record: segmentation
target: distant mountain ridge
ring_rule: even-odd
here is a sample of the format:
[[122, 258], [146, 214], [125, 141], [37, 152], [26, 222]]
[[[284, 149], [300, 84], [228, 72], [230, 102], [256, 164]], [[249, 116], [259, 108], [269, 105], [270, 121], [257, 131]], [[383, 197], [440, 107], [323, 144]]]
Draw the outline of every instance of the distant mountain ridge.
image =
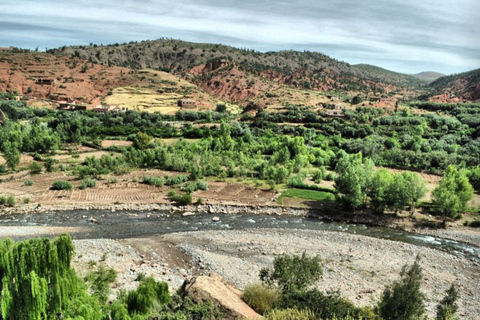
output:
[[[427, 85], [413, 76], [392, 72], [378, 67], [362, 65], [354, 66], [317, 52], [282, 51], [261, 53], [256, 51], [217, 44], [196, 43], [167, 39], [158, 40], [135, 42], [102, 46], [93, 45], [85, 46], [63, 47], [51, 50], [48, 52], [82, 58], [95, 63], [136, 68], [151, 68], [171, 72], [191, 81], [218, 98], [234, 101], [243, 101], [255, 99], [260, 95], [268, 93], [256, 85], [266, 80], [296, 88], [326, 92], [324, 91], [346, 92], [368, 95], [374, 92], [387, 95], [407, 90], [413, 92]], [[262, 87], [272, 87], [266, 84]], [[235, 74], [235, 81], [231, 78]]]
[[441, 73], [430, 71], [424, 71], [426, 72], [422, 72], [415, 74], [411, 75], [421, 80], [427, 81], [430, 82], [437, 80], [439, 78], [446, 76], [446, 75]]

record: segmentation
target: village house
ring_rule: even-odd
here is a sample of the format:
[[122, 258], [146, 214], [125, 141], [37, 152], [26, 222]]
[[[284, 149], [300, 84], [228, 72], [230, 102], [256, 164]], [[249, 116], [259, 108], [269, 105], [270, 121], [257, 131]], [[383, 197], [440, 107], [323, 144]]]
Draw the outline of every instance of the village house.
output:
[[0, 52], [13, 51], [14, 49], [14, 47], [12, 46], [8, 47], [0, 47]]
[[194, 107], [196, 106], [196, 102], [195, 100], [185, 99], [180, 99], [179, 101], [178, 99], [177, 105], [180, 107]]
[[380, 102], [381, 100], [381, 98], [379, 97], [370, 97], [369, 100], [371, 102]]
[[124, 112], [128, 111], [128, 108], [124, 107], [111, 106], [107, 105], [98, 105], [92, 109], [96, 113], [107, 113], [120, 112]]
[[329, 117], [342, 117], [346, 114], [344, 112], [345, 108], [344, 106], [337, 104], [324, 104], [324, 108], [326, 109], [326, 116]]
[[88, 110], [88, 107], [85, 105], [76, 104], [76, 102], [74, 101], [58, 101], [58, 110], [71, 111], [83, 111]]

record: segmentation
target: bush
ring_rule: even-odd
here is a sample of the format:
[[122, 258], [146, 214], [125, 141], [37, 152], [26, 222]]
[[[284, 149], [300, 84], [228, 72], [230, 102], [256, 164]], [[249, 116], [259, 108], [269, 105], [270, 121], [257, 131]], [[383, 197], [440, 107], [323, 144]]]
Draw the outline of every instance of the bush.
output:
[[142, 176], [142, 183], [149, 185], [152, 185], [158, 187], [162, 187], [164, 184], [164, 179], [160, 178], [161, 177], [156, 177]]
[[386, 320], [398, 320], [396, 319], [412, 320], [420, 318], [425, 312], [425, 307], [424, 302], [425, 298], [424, 294], [420, 291], [422, 276], [422, 270], [419, 264], [419, 259], [418, 256], [414, 263], [409, 269], [407, 265], [404, 265], [400, 274], [401, 276], [401, 280], [395, 282], [384, 290], [378, 305], [379, 315]]
[[26, 204], [30, 203], [30, 198], [26, 197], [24, 198], [23, 199], [23, 203]]
[[188, 181], [188, 177], [184, 175], [176, 175], [178, 176], [166, 177], [166, 179], [165, 184], [171, 186], [171, 185], [175, 185], [187, 182]]
[[117, 178], [111, 178], [107, 180], [106, 183], [107, 184], [116, 184], [118, 182]]
[[6, 206], [11, 207], [15, 206], [16, 202], [16, 199], [12, 196], [11, 195], [6, 198]]
[[173, 191], [169, 191], [168, 195], [170, 200], [174, 202], [178, 205], [187, 205], [192, 203], [192, 194], [190, 193], [186, 193], [179, 195], [180, 194], [176, 194], [176, 192], [172, 190]]
[[40, 163], [33, 161], [35, 162], [30, 163], [29, 168], [31, 174], [33, 175], [40, 174], [42, 170], [42, 165]]
[[269, 285], [276, 285], [283, 293], [287, 292], [300, 291], [305, 289], [319, 280], [322, 274], [322, 268], [320, 264], [320, 259], [318, 256], [310, 257], [304, 252], [301, 256], [293, 255], [294, 256], [283, 255], [275, 258], [273, 264], [273, 268], [262, 268], [260, 272], [260, 280]]
[[242, 299], [253, 309], [258, 313], [262, 315], [271, 310], [275, 304], [279, 301], [280, 296], [277, 291], [260, 283], [256, 283], [254, 284], [250, 284], [246, 286], [243, 294]]
[[79, 188], [83, 190], [84, 189], [89, 188], [93, 188], [97, 186], [97, 181], [93, 179], [89, 178], [84, 178]]
[[152, 278], [150, 277], [143, 280], [140, 284], [136, 290], [129, 292], [126, 298], [126, 304], [129, 312], [132, 313], [146, 314], [152, 311], [152, 309], [156, 306], [167, 304], [170, 300], [170, 297], [168, 288], [168, 284], [164, 282], [157, 282]]
[[35, 183], [31, 180], [26, 180], [25, 182], [24, 180], [23, 186], [31, 186]]
[[67, 181], [62, 180], [58, 180], [54, 182], [51, 187], [51, 190], [71, 190], [73, 187], [71, 183]]
[[274, 310], [267, 314], [265, 318], [265, 320], [315, 320], [317, 319], [313, 313], [310, 310], [306, 309], [302, 310], [292, 309], [287, 309], [283, 310]]
[[0, 196], [0, 205], [5, 205], [6, 203], [6, 197], [4, 196]]
[[202, 181], [197, 181], [199, 182], [191, 182], [186, 184], [181, 188], [183, 191], [190, 192], [190, 193], [198, 190], [207, 190], [208, 186], [207, 183], [206, 183]]

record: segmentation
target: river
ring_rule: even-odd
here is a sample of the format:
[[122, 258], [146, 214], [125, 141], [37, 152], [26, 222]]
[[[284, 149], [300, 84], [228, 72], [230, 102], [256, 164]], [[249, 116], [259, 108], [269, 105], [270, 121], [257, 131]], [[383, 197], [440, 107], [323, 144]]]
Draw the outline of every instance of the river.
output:
[[[120, 211], [116, 212], [93, 210], [77, 210], [47, 213], [6, 216], [0, 219], [0, 226], [9, 226], [78, 227], [80, 231], [72, 234], [73, 239], [94, 239], [101, 238], [116, 239], [135, 238], [188, 231], [207, 230], [237, 230], [261, 228], [297, 229], [306, 230], [317, 230], [343, 232], [396, 241], [437, 249], [480, 262], [480, 247], [462, 242], [426, 235], [407, 232], [384, 227], [322, 221], [315, 218], [303, 218], [287, 216], [278, 216], [243, 214], [229, 214], [219, 215], [220, 221], [214, 222], [211, 214], [200, 214], [184, 217], [177, 213], [173, 214], [166, 212], [136, 212]], [[14, 240], [22, 240], [21, 236]]]

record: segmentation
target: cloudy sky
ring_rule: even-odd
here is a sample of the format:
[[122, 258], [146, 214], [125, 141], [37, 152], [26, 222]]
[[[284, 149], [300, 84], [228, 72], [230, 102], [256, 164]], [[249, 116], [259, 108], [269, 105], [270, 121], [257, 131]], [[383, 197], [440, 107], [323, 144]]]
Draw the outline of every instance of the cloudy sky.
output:
[[197, 42], [219, 43], [262, 51], [274, 51], [288, 49], [317, 51], [352, 64], [367, 63], [406, 73], [416, 73], [422, 71], [436, 71], [449, 74], [480, 68], [480, 0], [285, 0], [271, 1], [261, 0], [126, 0], [0, 0], [0, 46], [14, 46], [33, 49], [38, 46], [41, 50], [65, 45], [102, 44], [167, 37]]

